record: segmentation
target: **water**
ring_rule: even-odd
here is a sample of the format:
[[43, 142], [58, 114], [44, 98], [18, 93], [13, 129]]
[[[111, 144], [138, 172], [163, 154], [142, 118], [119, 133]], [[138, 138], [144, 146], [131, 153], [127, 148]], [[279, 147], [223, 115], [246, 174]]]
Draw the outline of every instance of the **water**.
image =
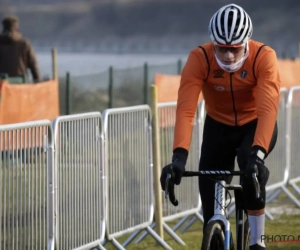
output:
[[[111, 66], [119, 69], [126, 68], [131, 68], [141, 66], [146, 62], [150, 65], [155, 65], [172, 63], [176, 63], [178, 59], [186, 60], [187, 55], [177, 54], [114, 54], [70, 53], [58, 53], [57, 57], [58, 71], [58, 76], [65, 76], [66, 72], [68, 71], [74, 76], [84, 75], [88, 74], [99, 73], [107, 70]], [[52, 77], [52, 63], [51, 52], [48, 53], [44, 52], [37, 52], [37, 58], [42, 77], [43, 76]]]

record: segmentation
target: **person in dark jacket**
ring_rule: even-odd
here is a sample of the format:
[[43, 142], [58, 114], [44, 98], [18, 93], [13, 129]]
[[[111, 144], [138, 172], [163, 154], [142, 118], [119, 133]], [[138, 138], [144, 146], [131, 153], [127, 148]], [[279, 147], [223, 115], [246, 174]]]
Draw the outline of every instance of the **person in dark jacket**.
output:
[[34, 50], [30, 42], [26, 39], [24, 39], [19, 31], [19, 21], [17, 17], [13, 16], [10, 16], [3, 19], [2, 23], [3, 27], [3, 31], [0, 35], [0, 74], [8, 74], [9, 77], [27, 76], [27, 70], [30, 69], [34, 83], [40, 81], [40, 73], [38, 67], [37, 61]]

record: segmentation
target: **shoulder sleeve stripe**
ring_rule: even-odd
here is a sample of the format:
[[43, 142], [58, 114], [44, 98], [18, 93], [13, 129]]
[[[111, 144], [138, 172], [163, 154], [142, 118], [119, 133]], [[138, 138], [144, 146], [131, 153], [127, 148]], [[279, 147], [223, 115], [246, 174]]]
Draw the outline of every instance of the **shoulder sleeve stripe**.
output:
[[207, 81], [210, 71], [210, 65], [207, 54], [205, 50], [202, 46], [200, 46], [198, 47], [202, 49], [206, 59], [208, 66], [208, 71], [207, 75], [205, 79], [205, 81]]
[[253, 75], [255, 79], [256, 80], [257, 80], [256, 77], [255, 72], [255, 68], [256, 60], [261, 50], [264, 46], [267, 46], [265, 44], [260, 47], [259, 48], [256, 54], [253, 65], [252, 72], [253, 70]]

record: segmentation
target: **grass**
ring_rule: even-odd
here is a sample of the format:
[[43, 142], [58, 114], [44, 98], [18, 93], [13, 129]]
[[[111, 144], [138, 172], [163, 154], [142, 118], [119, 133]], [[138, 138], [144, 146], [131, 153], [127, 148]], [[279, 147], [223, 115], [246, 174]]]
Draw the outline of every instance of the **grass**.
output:
[[[271, 242], [271, 236], [275, 237], [275, 235], [277, 240], [280, 234], [283, 240], [283, 235], [293, 235], [297, 240], [300, 233], [300, 214], [295, 215], [291, 215], [283, 214], [279, 218], [272, 221], [267, 219], [266, 223], [265, 234], [269, 236], [269, 242], [266, 242], [267, 248], [271, 250], [284, 249], [295, 250], [300, 248], [300, 242], [286, 243], [279, 243]], [[165, 240], [174, 250], [187, 249], [191, 250], [195, 249], [199, 250], [201, 245], [202, 237], [202, 224], [198, 219], [185, 233], [176, 232], [179, 237], [186, 243], [186, 247], [180, 245], [172, 238], [165, 232], [164, 234]], [[131, 243], [126, 249], [131, 250], [154, 250], [165, 249], [157, 244], [151, 236], [147, 236], [140, 244]], [[107, 244], [105, 249], [110, 250], [115, 249], [111, 244]], [[127, 237], [122, 237], [119, 242], [121, 243]], [[235, 230], [234, 226], [233, 227], [233, 235], [235, 238]], [[230, 219], [232, 226], [234, 224], [234, 220]], [[170, 224], [171, 227], [174, 223]]]
[[[272, 237], [278, 241], [281, 237], [282, 240], [289, 235], [291, 237], [293, 236], [296, 240], [300, 239], [300, 209], [295, 206], [285, 195], [283, 192], [273, 202], [267, 204], [267, 209], [283, 207], [284, 211], [282, 214], [273, 213], [272, 209], [272, 215], [274, 216], [274, 220], [266, 219], [265, 235], [270, 239], [265, 242], [268, 250], [286, 249], [293, 250], [300, 249], [300, 242], [275, 242]], [[202, 236], [203, 224], [198, 219], [188, 230], [183, 233], [180, 232], [180, 228], [175, 233], [185, 242], [186, 246], [180, 245], [164, 231], [164, 240], [171, 246], [173, 250], [187, 249], [191, 250], [195, 249], [199, 250], [202, 240]], [[159, 250], [164, 248], [158, 244], [156, 242], [149, 234], [144, 240], [137, 244], [133, 242], [125, 249], [132, 250]], [[230, 220], [234, 238], [235, 240], [235, 227], [234, 212], [230, 216]], [[130, 234], [116, 239], [117, 241], [122, 244]], [[104, 246], [108, 250], [112, 250], [116, 248], [109, 243]], [[177, 221], [173, 221], [167, 224], [172, 228], [177, 222]], [[291, 211], [295, 211], [295, 213], [289, 212]], [[288, 189], [292, 192], [291, 188]]]
[[[293, 235], [297, 240], [300, 233], [300, 209], [298, 209], [299, 214], [287, 214], [287, 213], [280, 215], [274, 213], [275, 219], [274, 221], [267, 220], [265, 234], [270, 237], [287, 235]], [[199, 249], [202, 239], [202, 224], [200, 221], [196, 221], [186, 232], [182, 233], [179, 231], [176, 232], [181, 239], [186, 243], [186, 248], [180, 245], [165, 232], [165, 240], [174, 250], [181, 249]], [[147, 236], [145, 240], [138, 244], [131, 243], [126, 249], [130, 250], [141, 249], [149, 250], [160, 249], [164, 248], [157, 244], [151, 236]], [[287, 198], [283, 192], [270, 204], [268, 204], [268, 208], [284, 208], [287, 212], [290, 209], [297, 209]], [[290, 249], [288, 250], [299, 249], [300, 244], [299, 242], [287, 243], [279, 243], [267, 242], [268, 249]], [[3, 171], [4, 167], [0, 173], [0, 179], [3, 181], [8, 177], [8, 172]], [[129, 235], [127, 235], [116, 239], [121, 243], [125, 241]], [[115, 249], [116, 248], [109, 243], [105, 247], [109, 250]], [[25, 187], [24, 179], [20, 179], [18, 182], [20, 186]], [[233, 234], [235, 237], [234, 226], [234, 220], [231, 219]], [[177, 221], [174, 221], [168, 224], [172, 228]], [[29, 174], [33, 174], [34, 170], [26, 173]], [[28, 175], [28, 180], [34, 180], [34, 176], [30, 179]], [[33, 244], [31, 249], [36, 249]], [[18, 229], [19, 233], [23, 232]], [[290, 187], [289, 191], [293, 191]], [[4, 237], [0, 237], [2, 241]], [[6, 185], [6, 182], [1, 183]], [[21, 176], [15, 175], [19, 178]], [[230, 217], [233, 218], [234, 214]], [[2, 196], [4, 191], [2, 190]], [[34, 231], [34, 228], [30, 229]], [[298, 199], [299, 195], [297, 195]]]

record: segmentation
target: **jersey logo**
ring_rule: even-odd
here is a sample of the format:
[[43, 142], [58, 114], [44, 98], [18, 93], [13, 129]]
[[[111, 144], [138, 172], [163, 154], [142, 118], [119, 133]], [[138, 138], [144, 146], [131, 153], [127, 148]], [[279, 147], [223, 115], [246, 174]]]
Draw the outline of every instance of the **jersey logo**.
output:
[[223, 78], [224, 71], [220, 69], [215, 70], [213, 71], [214, 75], [213, 77], [216, 78]]
[[241, 73], [240, 77], [244, 79], [245, 79], [248, 73], [246, 70], [243, 70]]
[[215, 90], [220, 91], [224, 91], [225, 89], [225, 87], [217, 85], [215, 85], [214, 88]]
[[218, 85], [215, 85], [213, 86], [216, 91], [221, 91], [219, 92], [228, 91], [238, 91], [247, 90], [248, 88], [247, 86], [233, 87], [226, 87]]

